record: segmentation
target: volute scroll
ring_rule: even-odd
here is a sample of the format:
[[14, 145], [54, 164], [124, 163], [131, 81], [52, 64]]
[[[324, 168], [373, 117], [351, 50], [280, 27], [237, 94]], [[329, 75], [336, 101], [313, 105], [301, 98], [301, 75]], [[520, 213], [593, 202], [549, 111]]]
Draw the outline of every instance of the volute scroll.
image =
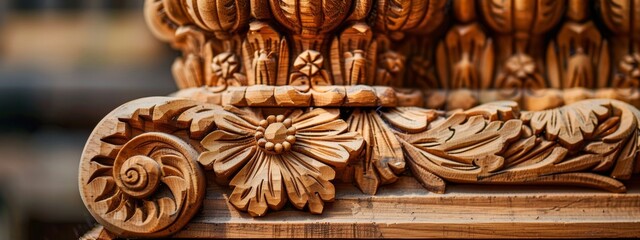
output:
[[[187, 110], [198, 106], [194, 101], [166, 98], [148, 98], [130, 102], [115, 110], [99, 123], [87, 142], [80, 164], [79, 185], [81, 196], [90, 213], [107, 229], [119, 236], [134, 237], [152, 237], [167, 236], [180, 230], [199, 209], [203, 201], [205, 190], [205, 182], [204, 173], [197, 162], [200, 148], [197, 143], [198, 128], [189, 125], [197, 112]], [[205, 111], [201, 106], [199, 111]]]

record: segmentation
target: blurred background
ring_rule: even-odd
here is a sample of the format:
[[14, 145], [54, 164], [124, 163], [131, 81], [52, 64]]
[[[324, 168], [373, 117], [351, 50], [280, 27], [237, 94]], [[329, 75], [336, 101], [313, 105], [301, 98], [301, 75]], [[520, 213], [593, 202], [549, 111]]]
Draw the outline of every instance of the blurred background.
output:
[[78, 164], [84, 144], [92, 129], [102, 117], [118, 106], [130, 100], [149, 96], [166, 95], [176, 90], [170, 72], [170, 65], [177, 53], [153, 37], [146, 27], [142, 13], [142, 0], [0, 0], [0, 239], [75, 239], [94, 226], [93, 220], [86, 210], [79, 196], [77, 178]]

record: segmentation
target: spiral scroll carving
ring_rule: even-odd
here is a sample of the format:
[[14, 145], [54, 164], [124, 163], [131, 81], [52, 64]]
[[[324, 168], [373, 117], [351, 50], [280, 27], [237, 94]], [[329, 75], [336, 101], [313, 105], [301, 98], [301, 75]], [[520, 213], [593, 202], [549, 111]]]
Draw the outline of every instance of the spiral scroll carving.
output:
[[[89, 211], [105, 228], [119, 236], [132, 237], [158, 237], [170, 235], [180, 230], [199, 209], [204, 196], [205, 184], [204, 174], [197, 162], [198, 146], [192, 143], [191, 138], [172, 134], [177, 130], [184, 129], [195, 135], [198, 128], [182, 124], [182, 120], [191, 122], [196, 112], [187, 110], [195, 106], [190, 101], [178, 100], [167, 100], [168, 98], [155, 98], [151, 100], [140, 100], [125, 105], [107, 117], [100, 123], [88, 141], [80, 166], [80, 193]], [[207, 111], [200, 106], [200, 114]], [[128, 113], [125, 117], [121, 115], [123, 111]]]
[[161, 173], [160, 166], [154, 159], [141, 155], [137, 155], [129, 158], [124, 161], [119, 168], [114, 168], [114, 174], [119, 172], [116, 178], [116, 182], [120, 188], [127, 194], [133, 197], [139, 198], [143, 198], [148, 196], [156, 190], [159, 184], [160, 176]]

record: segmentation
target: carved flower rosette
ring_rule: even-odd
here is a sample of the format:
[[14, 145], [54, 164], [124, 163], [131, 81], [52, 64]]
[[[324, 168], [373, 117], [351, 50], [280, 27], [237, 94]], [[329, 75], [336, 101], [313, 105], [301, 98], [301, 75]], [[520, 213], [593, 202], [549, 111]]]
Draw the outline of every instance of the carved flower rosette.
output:
[[247, 211], [253, 216], [263, 216], [268, 209], [279, 210], [288, 201], [297, 208], [302, 209], [306, 206], [311, 213], [322, 213], [325, 201], [334, 201], [335, 189], [330, 180], [334, 179], [336, 171], [344, 168], [349, 161], [355, 157], [362, 147], [363, 143], [362, 137], [357, 133], [348, 131], [348, 125], [339, 118], [339, 109], [316, 109], [305, 111], [299, 109], [275, 115], [269, 115], [257, 109], [244, 109], [230, 108], [215, 117], [215, 122], [218, 128], [203, 139], [202, 144], [207, 150], [200, 156], [199, 161], [207, 169], [213, 169], [220, 182], [228, 182], [234, 189], [229, 198], [231, 203], [239, 209]]

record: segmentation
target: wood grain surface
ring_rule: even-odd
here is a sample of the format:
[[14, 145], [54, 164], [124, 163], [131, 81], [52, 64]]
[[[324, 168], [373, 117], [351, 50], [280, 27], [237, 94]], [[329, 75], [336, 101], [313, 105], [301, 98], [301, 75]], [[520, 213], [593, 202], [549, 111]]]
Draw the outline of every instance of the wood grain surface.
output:
[[174, 236], [178, 238], [493, 238], [567, 238], [640, 237], [640, 179], [634, 179], [628, 182], [629, 190], [625, 195], [582, 188], [559, 187], [464, 185], [450, 185], [447, 194], [430, 193], [411, 177], [403, 176], [395, 184], [383, 186], [375, 196], [363, 194], [350, 184], [336, 184], [336, 200], [320, 215], [310, 215], [288, 206], [277, 212], [273, 212], [261, 218], [253, 218], [248, 214], [237, 211], [227, 200], [230, 190], [219, 186], [209, 179], [202, 211], [193, 218], [190, 223]]

